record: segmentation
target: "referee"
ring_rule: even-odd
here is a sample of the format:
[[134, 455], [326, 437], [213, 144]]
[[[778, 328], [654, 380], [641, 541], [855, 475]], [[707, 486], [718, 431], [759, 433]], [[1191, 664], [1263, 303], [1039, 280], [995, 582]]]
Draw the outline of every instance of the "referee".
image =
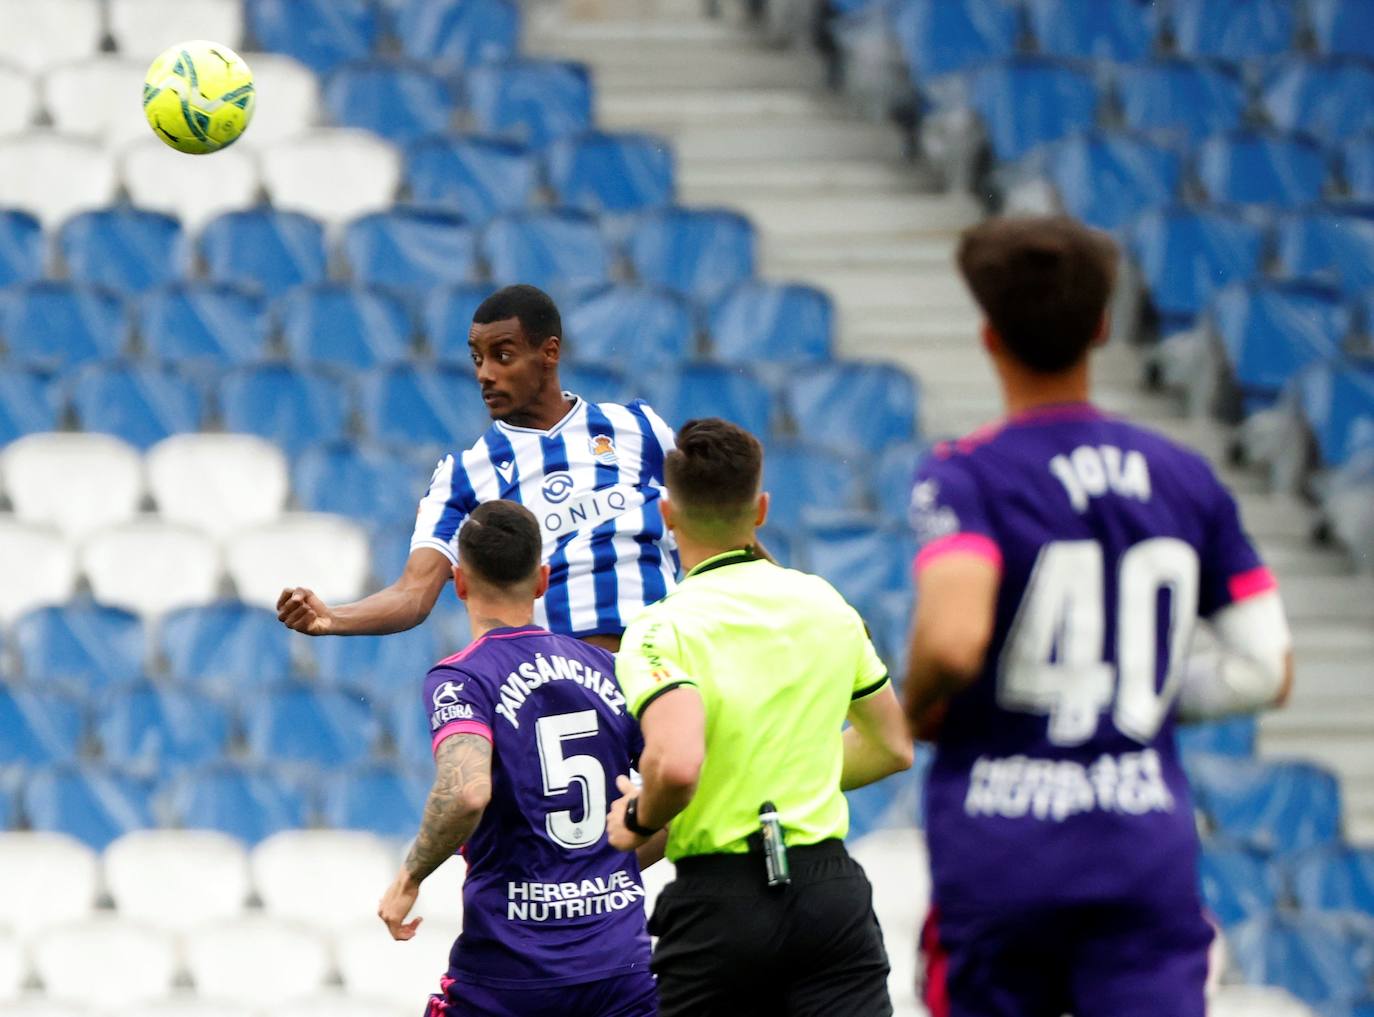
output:
[[[750, 433], [717, 418], [686, 423], [665, 463], [664, 521], [676, 536], [687, 576], [678, 588], [630, 622], [617, 663], [617, 677], [645, 736], [639, 792], [624, 776], [608, 822], [612, 845], [647, 855], [657, 847], [656, 831], [669, 824], [665, 855], [677, 865], [677, 877], [658, 899], [649, 930], [659, 937], [652, 964], [658, 983], [662, 1017], [777, 1017], [781, 1015], [880, 1017], [893, 1013], [886, 986], [888, 963], [865, 875], [843, 846], [849, 818], [843, 792], [910, 767], [913, 750], [900, 707], [859, 615], [828, 583], [814, 576], [780, 567], [756, 553], [755, 531], [766, 519], [769, 495], [760, 491], [762, 448]], [[776, 812], [785, 856], [765, 849], [763, 814]]]

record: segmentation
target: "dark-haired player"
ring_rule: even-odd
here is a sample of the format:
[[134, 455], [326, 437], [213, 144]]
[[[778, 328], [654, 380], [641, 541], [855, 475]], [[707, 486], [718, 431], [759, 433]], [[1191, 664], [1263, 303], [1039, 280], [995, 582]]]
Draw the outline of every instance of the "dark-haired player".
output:
[[638, 730], [614, 679], [615, 661], [607, 651], [532, 625], [535, 601], [547, 588], [549, 567], [542, 564], [539, 524], [528, 510], [510, 501], [490, 501], [475, 508], [459, 531], [460, 563], [453, 572], [458, 595], [468, 604], [475, 639], [466, 649], [432, 667], [424, 684], [424, 704], [430, 719], [437, 772], [418, 835], [399, 874], [379, 905], [379, 914], [397, 940], [411, 939], [421, 918], [406, 922], [423, 880], [461, 847], [468, 865], [463, 892], [463, 925], [439, 994], [431, 998], [429, 1017], [650, 1017], [657, 1012], [643, 905], [644, 890], [635, 856], [610, 847], [605, 824], [617, 777], [635, 763], [640, 749]]
[[529, 507], [542, 527], [544, 559], [550, 568], [549, 591], [536, 607], [536, 620], [553, 631], [590, 640], [615, 650], [628, 617], [661, 598], [673, 584], [677, 563], [672, 538], [665, 531], [658, 508], [664, 454], [672, 448], [672, 431], [644, 402], [595, 404], [562, 390], [559, 378], [562, 326], [555, 302], [536, 287], [518, 284], [498, 291], [477, 307], [468, 340], [483, 399], [494, 424], [470, 449], [441, 459], [418, 511], [409, 559], [401, 576], [390, 586], [355, 603], [330, 607], [307, 588], [284, 589], [278, 601], [279, 619], [290, 628], [313, 635], [380, 634], [407, 630], [426, 620], [457, 559], [457, 535], [460, 525], [481, 502], [512, 499]]
[[[1105, 310], [1114, 279], [1117, 252], [1107, 236], [1058, 217], [990, 220], [966, 233], [959, 254], [959, 266], [985, 316], [982, 339], [999, 375], [1009, 416], [1001, 425], [938, 448], [917, 474], [910, 509], [919, 540], [917, 609], [905, 695], [909, 719], [937, 744], [925, 798], [934, 900], [924, 937], [927, 1006], [940, 1017], [1202, 1017], [1210, 930], [1198, 896], [1193, 810], [1172, 734], [1175, 720], [1251, 712], [1282, 703], [1292, 683], [1290, 637], [1276, 585], [1241, 527], [1235, 503], [1202, 458], [1150, 432], [1105, 414], [1089, 403], [1089, 353], [1106, 336]], [[1188, 655], [1197, 618], [1210, 621], [1220, 648], [1206, 659]]]

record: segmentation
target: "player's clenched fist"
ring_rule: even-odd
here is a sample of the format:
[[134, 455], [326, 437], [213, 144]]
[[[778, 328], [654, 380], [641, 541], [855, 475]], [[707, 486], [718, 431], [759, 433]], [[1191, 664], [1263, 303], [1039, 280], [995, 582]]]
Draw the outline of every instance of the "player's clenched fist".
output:
[[277, 603], [278, 619], [289, 628], [310, 635], [322, 635], [330, 632], [334, 614], [325, 603], [312, 591], [305, 587], [283, 589]]

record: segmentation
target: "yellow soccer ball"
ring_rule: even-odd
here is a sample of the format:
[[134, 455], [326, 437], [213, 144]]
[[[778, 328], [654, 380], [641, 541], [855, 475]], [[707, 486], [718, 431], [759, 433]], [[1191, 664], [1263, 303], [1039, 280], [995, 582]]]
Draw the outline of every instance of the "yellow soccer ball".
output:
[[170, 147], [188, 154], [208, 154], [228, 146], [240, 137], [251, 121], [255, 107], [255, 92], [252, 73], [246, 62], [228, 47], [207, 41], [191, 41], [171, 46], [153, 62], [146, 77], [143, 92], [144, 113], [155, 134]]

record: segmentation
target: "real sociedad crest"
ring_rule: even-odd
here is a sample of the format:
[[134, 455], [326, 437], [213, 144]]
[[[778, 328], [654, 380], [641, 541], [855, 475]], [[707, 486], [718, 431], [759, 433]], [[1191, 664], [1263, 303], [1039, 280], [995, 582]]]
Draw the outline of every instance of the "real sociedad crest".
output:
[[610, 466], [619, 464], [613, 437], [603, 434], [592, 434], [589, 439], [589, 449], [593, 458], [600, 464]]

